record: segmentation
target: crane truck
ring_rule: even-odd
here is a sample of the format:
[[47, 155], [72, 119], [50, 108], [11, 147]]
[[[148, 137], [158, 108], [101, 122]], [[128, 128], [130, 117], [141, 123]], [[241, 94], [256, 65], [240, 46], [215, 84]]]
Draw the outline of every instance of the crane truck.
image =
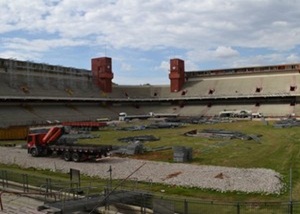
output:
[[107, 156], [110, 151], [112, 150], [112, 146], [108, 145], [82, 145], [74, 143], [75, 142], [68, 143], [60, 141], [63, 135], [69, 135], [65, 127], [55, 126], [46, 131], [34, 133], [29, 133], [27, 140], [27, 146], [28, 154], [31, 154], [32, 157], [46, 156], [50, 156], [54, 154], [61, 157], [66, 161], [72, 161], [76, 162], [88, 160], [95, 159]]

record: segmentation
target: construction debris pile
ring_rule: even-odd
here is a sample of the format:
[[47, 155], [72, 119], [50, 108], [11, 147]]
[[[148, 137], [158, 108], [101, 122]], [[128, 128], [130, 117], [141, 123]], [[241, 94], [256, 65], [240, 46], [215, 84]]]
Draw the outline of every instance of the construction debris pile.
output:
[[129, 144], [125, 146], [121, 146], [117, 148], [118, 149], [112, 151], [112, 153], [119, 154], [131, 155], [140, 154], [144, 153], [144, 147], [142, 143], [140, 142], [132, 142], [134, 143], [129, 143]]
[[300, 120], [298, 120], [295, 118], [290, 118], [286, 119], [280, 120], [276, 122], [275, 122], [273, 126], [276, 128], [287, 128], [291, 127], [300, 126]]
[[83, 132], [76, 134], [65, 134], [60, 137], [57, 141], [57, 144], [68, 145], [76, 143], [78, 140], [79, 139], [88, 139], [99, 138], [99, 136], [94, 135], [90, 133], [81, 133]]
[[140, 136], [136, 136], [121, 138], [117, 139], [122, 142], [127, 143], [127, 145], [123, 146], [119, 146], [118, 148], [113, 151], [113, 153], [120, 154], [132, 155], [139, 154], [143, 153], [145, 149], [143, 143], [146, 142], [153, 141], [157, 141], [161, 139], [151, 135], [142, 135]]
[[260, 142], [260, 139], [261, 135], [247, 134], [242, 133], [237, 131], [233, 131], [220, 129], [203, 129], [202, 131], [192, 130], [188, 132], [184, 133], [185, 136], [194, 137], [217, 138], [215, 139], [227, 139], [225, 140], [232, 139], [251, 140], [253, 140], [257, 142]]
[[167, 118], [164, 120], [168, 123], [191, 124], [208, 124], [225, 123], [230, 123], [234, 121], [230, 118], [226, 117], [183, 117], [181, 118]]
[[159, 129], [166, 128], [168, 129], [173, 128], [177, 128], [182, 126], [182, 123], [170, 122], [160, 122], [156, 123], [153, 123], [145, 127], [148, 129]]
[[128, 131], [138, 131], [148, 129], [167, 129], [181, 127], [182, 125], [181, 123], [171, 122], [156, 122], [158, 123], [154, 123], [147, 125], [133, 126], [118, 128], [115, 130]]
[[161, 139], [159, 138], [158, 138], [152, 135], [142, 135], [138, 136], [134, 136], [122, 138], [119, 138], [118, 141], [125, 142], [125, 143], [138, 142], [136, 141], [140, 142], [153, 141], [157, 141]]
[[126, 127], [116, 128], [116, 130], [121, 131], [136, 131], [145, 130], [146, 128], [146, 126], [142, 125], [138, 126], [132, 126]]
[[226, 117], [178, 117], [174, 118], [166, 118], [162, 121], [157, 122], [147, 125], [142, 125], [130, 126], [118, 128], [116, 128], [116, 130], [125, 131], [139, 131], [149, 129], [170, 129], [174, 128], [183, 127], [185, 123], [186, 124], [208, 124], [225, 123], [229, 123], [234, 122], [234, 120], [230, 118]]

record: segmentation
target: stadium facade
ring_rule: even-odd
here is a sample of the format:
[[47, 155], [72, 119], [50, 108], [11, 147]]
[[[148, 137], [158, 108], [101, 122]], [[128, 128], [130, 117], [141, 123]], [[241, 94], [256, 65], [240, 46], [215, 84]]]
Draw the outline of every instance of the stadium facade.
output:
[[0, 59], [0, 100], [0, 127], [7, 127], [11, 126], [44, 124], [57, 121], [93, 121], [99, 118], [117, 118], [120, 112], [126, 112], [130, 114], [146, 114], [150, 112], [176, 114], [183, 116], [216, 116], [220, 111], [229, 110], [246, 109], [255, 113], [259, 112], [268, 117], [281, 117], [289, 115], [300, 116], [299, 104], [300, 64], [290, 64], [250, 67], [197, 71], [185, 71], [183, 59], [170, 59], [170, 85], [138, 85], [134, 86], [113, 84], [112, 58], [106, 57], [91, 59], [91, 70], [80, 69], [11, 59]]

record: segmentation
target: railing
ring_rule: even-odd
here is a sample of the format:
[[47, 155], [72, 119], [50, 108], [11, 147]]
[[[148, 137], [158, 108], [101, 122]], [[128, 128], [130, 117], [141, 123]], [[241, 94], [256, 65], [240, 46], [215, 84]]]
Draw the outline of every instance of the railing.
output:
[[[300, 201], [279, 201], [257, 202], [233, 202], [209, 201], [187, 198], [176, 198], [164, 195], [160, 195], [151, 193], [151, 188], [152, 184], [145, 186], [145, 182], [139, 184], [138, 180], [133, 178], [123, 183], [118, 188], [114, 188], [115, 183], [108, 180], [102, 186], [98, 184], [98, 186], [92, 183], [73, 183], [66, 180], [55, 180], [51, 178], [44, 178], [26, 174], [22, 174], [0, 169], [0, 208], [3, 209], [1, 197], [4, 193], [24, 195], [39, 196], [45, 203], [52, 202], [58, 203], [61, 210], [67, 209], [68, 202], [77, 201], [85, 206], [89, 205], [91, 210], [95, 207], [102, 206], [102, 208], [107, 210], [116, 207], [124, 213], [129, 213], [135, 210], [142, 214], [150, 213], [150, 211], [155, 213], [168, 214], [180, 213], [181, 214], [196, 214], [200, 213], [219, 214], [225, 213], [242, 214], [295, 214], [300, 213]], [[91, 205], [92, 200], [95, 200], [95, 203]], [[140, 190], [143, 184], [143, 191]]]
[[262, 94], [264, 93], [253, 94], [255, 93], [249, 94], [234, 94], [230, 95], [226, 94], [213, 95], [201, 95], [197, 96], [195, 95], [191, 96], [185, 95], [186, 96], [166, 97], [159, 97], [139, 98], [107, 98], [95, 97], [91, 98], [83, 97], [60, 97], [38, 96], [0, 96], [0, 100], [9, 101], [27, 101], [25, 100], [34, 101], [40, 101], [38, 100], [47, 101], [57, 101], [55, 102], [64, 101], [84, 101], [88, 102], [103, 101], [126, 102], [135, 102], [139, 101], [143, 102], [156, 101], [169, 101], [192, 100], [200, 100], [223, 99], [249, 98], [253, 98], [284, 97], [290, 97], [299, 96], [300, 94], [296, 93], [290, 94], [292, 93], [283, 92], [285, 93], [270, 93]]

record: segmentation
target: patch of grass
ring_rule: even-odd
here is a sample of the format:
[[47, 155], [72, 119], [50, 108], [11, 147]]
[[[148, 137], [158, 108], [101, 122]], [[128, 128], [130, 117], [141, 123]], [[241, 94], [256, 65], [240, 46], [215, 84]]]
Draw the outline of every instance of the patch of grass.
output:
[[[232, 123], [224, 123], [204, 125], [186, 125], [185, 127], [170, 129], [160, 129], [136, 131], [117, 131], [113, 130], [99, 131], [101, 143], [108, 144], [125, 145], [117, 141], [118, 138], [131, 136], [151, 134], [160, 138], [160, 141], [148, 142], [143, 145], [152, 148], [163, 146], [187, 146], [193, 148], [193, 160], [191, 164], [212, 165], [232, 167], [253, 168], [267, 168], [272, 169], [280, 173], [284, 176], [284, 181], [287, 183], [289, 179], [289, 168], [293, 167], [293, 184], [299, 188], [300, 179], [299, 177], [300, 157], [300, 127], [296, 127], [284, 129], [275, 129], [270, 122], [268, 126], [259, 121], [240, 121]], [[193, 129], [201, 130], [210, 128], [240, 131], [247, 134], [258, 134], [262, 135], [260, 144], [254, 141], [232, 140], [212, 139], [191, 137], [187, 137], [182, 134]], [[140, 155], [133, 156], [132, 158], [144, 159], [161, 161], [172, 162], [173, 154], [173, 150], [168, 150], [157, 152], [150, 152]], [[292, 195], [299, 198], [300, 192], [295, 190]], [[288, 199], [288, 194], [286, 193], [279, 197]], [[277, 195], [275, 198], [278, 199]]]

